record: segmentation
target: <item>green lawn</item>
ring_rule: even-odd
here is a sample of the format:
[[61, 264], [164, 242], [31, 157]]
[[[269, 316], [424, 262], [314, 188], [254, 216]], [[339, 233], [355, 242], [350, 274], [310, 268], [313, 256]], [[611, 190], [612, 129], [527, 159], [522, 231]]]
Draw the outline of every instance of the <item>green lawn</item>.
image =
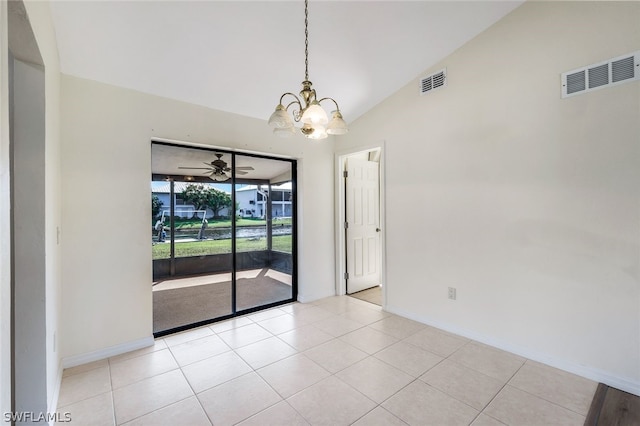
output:
[[[184, 219], [175, 221], [175, 229], [198, 229], [201, 227], [202, 223], [201, 219]], [[255, 226], [263, 226], [266, 224], [266, 220], [260, 219], [251, 219], [243, 218], [236, 221], [236, 227]], [[229, 219], [223, 220], [217, 219], [208, 220], [208, 227], [219, 228], [231, 227], [231, 220]], [[291, 225], [291, 218], [278, 219], [274, 218], [272, 222], [273, 225]], [[165, 226], [169, 226], [170, 224], [168, 217], [165, 221]]]
[[[223, 239], [221, 240], [207, 240], [187, 242], [176, 242], [175, 247], [175, 257], [183, 257], [198, 256], [231, 253], [231, 239]], [[236, 240], [237, 251], [241, 252], [250, 251], [266, 250], [266, 238], [254, 239], [242, 238]], [[290, 235], [285, 235], [272, 237], [273, 250], [292, 253], [292, 239]], [[155, 243], [152, 247], [153, 259], [166, 259], [170, 258], [170, 244], [168, 243]]]

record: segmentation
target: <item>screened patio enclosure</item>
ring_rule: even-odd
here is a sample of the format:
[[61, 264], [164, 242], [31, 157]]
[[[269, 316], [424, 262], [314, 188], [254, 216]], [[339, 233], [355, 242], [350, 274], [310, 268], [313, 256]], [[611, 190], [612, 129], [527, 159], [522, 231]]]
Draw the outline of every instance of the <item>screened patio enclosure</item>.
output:
[[152, 209], [150, 222], [153, 265], [153, 281], [152, 285], [154, 334], [159, 336], [295, 300], [297, 295], [296, 262], [296, 161], [292, 160], [161, 142], [152, 142]]

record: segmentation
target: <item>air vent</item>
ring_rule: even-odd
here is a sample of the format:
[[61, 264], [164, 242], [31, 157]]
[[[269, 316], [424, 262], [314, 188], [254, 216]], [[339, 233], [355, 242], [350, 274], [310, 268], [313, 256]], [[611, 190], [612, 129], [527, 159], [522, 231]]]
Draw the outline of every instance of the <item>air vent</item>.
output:
[[614, 58], [607, 61], [582, 67], [562, 74], [562, 96], [563, 98], [592, 91], [598, 89], [628, 82], [640, 79], [640, 50], [633, 53]]
[[566, 88], [567, 94], [571, 94], [582, 91], [586, 90], [586, 81], [585, 77], [586, 73], [585, 70], [583, 70], [567, 75], [566, 80]]
[[442, 87], [446, 85], [446, 69], [443, 70], [428, 76], [421, 79], [421, 95], [431, 91]]
[[[612, 74], [612, 82], [619, 82], [625, 80], [634, 78], [634, 58], [637, 63], [639, 54], [634, 56], [633, 56], [611, 62]], [[635, 73], [640, 75], [640, 69]], [[635, 67], [639, 66], [636, 63]]]
[[605, 85], [609, 83], [609, 64], [602, 65], [591, 68], [588, 69], [588, 74], [589, 88], [591, 89]]

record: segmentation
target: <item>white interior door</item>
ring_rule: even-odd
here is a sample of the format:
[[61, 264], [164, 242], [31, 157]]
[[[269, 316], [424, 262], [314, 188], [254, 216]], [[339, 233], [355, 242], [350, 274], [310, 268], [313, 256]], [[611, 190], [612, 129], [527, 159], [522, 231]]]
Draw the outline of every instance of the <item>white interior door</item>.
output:
[[379, 194], [379, 163], [350, 156], [347, 160], [347, 173], [345, 190], [346, 204], [346, 236], [347, 294], [353, 293], [376, 286], [380, 284], [380, 263]]

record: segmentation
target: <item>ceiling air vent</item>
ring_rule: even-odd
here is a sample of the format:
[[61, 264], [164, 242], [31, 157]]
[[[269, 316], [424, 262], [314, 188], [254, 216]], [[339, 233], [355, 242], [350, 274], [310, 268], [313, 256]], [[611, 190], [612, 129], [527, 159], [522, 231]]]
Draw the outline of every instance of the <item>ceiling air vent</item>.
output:
[[562, 74], [562, 98], [589, 92], [598, 89], [628, 82], [636, 80], [640, 80], [640, 50], [633, 53], [614, 58], [607, 61], [582, 67]]
[[446, 85], [446, 69], [443, 70], [428, 76], [421, 79], [421, 95], [426, 93]]

